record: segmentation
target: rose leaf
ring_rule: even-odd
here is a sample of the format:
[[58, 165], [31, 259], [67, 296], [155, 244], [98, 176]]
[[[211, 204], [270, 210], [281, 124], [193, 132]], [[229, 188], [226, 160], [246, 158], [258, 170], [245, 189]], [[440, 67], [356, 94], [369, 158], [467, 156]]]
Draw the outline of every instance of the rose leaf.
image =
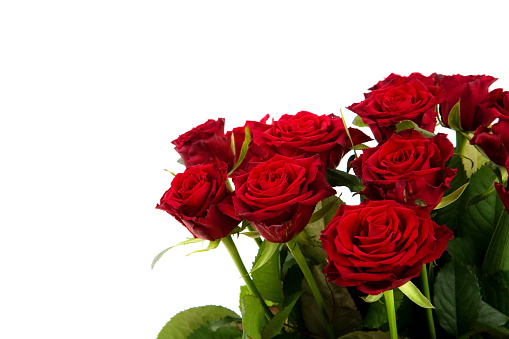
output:
[[251, 295], [245, 295], [242, 299], [242, 322], [243, 328], [245, 332], [249, 338], [257, 339], [261, 339], [261, 333], [267, 322], [261, 302], [261, 301], [258, 297]]
[[280, 312], [275, 315], [274, 318], [269, 321], [262, 331], [262, 339], [268, 339], [272, 338], [280, 332], [286, 320], [289, 316], [295, 304], [299, 298], [303, 291], [301, 290], [290, 298], [289, 304]]
[[[227, 316], [238, 317], [236, 313], [222, 306], [202, 306], [200, 307], [195, 307], [181, 312], [174, 316], [163, 328], [158, 335], [156, 339], [183, 339], [187, 338], [197, 329], [203, 325], [215, 320], [219, 320]], [[264, 316], [263, 309], [262, 310], [262, 316]]]
[[361, 117], [357, 115], [356, 116], [353, 121], [352, 124], [358, 127], [368, 127], [368, 125], [364, 123]]
[[437, 135], [433, 133], [428, 131], [421, 128], [414, 122], [410, 120], [405, 120], [396, 124], [396, 133], [397, 133], [403, 130], [410, 129], [414, 129], [414, 130], [419, 132], [424, 136], [428, 138], [431, 138], [436, 136]]
[[481, 300], [480, 288], [475, 275], [469, 267], [458, 262], [453, 259], [446, 265], [439, 272], [434, 285], [434, 303], [438, 320], [443, 329], [451, 335], [457, 337], [469, 330], [472, 322], [478, 317]]
[[457, 200], [462, 194], [467, 187], [468, 185], [468, 181], [467, 183], [461, 186], [453, 192], [442, 198], [442, 199], [439, 203], [435, 208], [436, 209], [434, 210], [443, 208], [449, 205]]
[[[279, 250], [280, 244], [276, 244], [264, 241], [261, 246], [255, 260], [251, 274], [255, 285], [263, 297], [273, 302], [280, 303], [284, 301], [284, 295], [281, 281], [280, 252]], [[255, 269], [253, 268], [260, 262], [265, 261]], [[266, 259], [262, 259], [262, 256], [266, 256]], [[267, 257], [268, 254], [272, 254], [271, 255]]]
[[424, 308], [434, 308], [432, 304], [411, 281], [409, 281], [404, 285], [399, 287], [399, 288], [411, 301], [420, 306]]
[[239, 339], [242, 335], [242, 331], [238, 328], [237, 323], [240, 323], [241, 318], [228, 316], [220, 320], [215, 320], [203, 325], [194, 331], [187, 339]]

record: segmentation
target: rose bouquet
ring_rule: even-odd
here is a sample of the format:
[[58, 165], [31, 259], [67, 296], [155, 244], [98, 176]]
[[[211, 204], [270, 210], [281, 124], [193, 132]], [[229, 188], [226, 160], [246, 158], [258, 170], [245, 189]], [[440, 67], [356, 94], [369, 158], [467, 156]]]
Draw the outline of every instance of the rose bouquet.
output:
[[[497, 79], [489, 76], [433, 75], [414, 73], [407, 76], [392, 74], [369, 89], [364, 100], [347, 108], [358, 115], [353, 122], [358, 128], [347, 127], [342, 115], [318, 115], [305, 111], [270, 121], [268, 115], [260, 121], [250, 121], [225, 133], [223, 119], [209, 120], [172, 141], [186, 169], [175, 176], [156, 208], [167, 211], [194, 236], [180, 243], [208, 242], [207, 251], [224, 244], [245, 283], [240, 290], [240, 314], [220, 306], [207, 306], [192, 308], [177, 314], [162, 329], [158, 338], [409, 338], [507, 338], [509, 309], [509, 191], [506, 185], [509, 153], [509, 92], [488, 87]], [[242, 261], [232, 236], [250, 236], [260, 248], [249, 270]], [[334, 190], [341, 187], [362, 198], [358, 205], [345, 205]], [[436, 126], [456, 134], [455, 147], [444, 133], [437, 133]], [[346, 172], [337, 168], [343, 158], [347, 161]], [[376, 142], [359, 129], [370, 129]], [[156, 256], [153, 266], [171, 247]]]

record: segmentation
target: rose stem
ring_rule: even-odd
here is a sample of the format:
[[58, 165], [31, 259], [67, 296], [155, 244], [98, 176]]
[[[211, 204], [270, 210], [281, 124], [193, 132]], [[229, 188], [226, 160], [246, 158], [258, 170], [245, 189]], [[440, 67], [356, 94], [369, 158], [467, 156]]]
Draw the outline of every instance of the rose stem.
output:
[[236, 246], [232, 239], [230, 235], [229, 235], [222, 239], [222, 241], [229, 253], [244, 281], [252, 294], [253, 294], [259, 298], [264, 309], [265, 315], [268, 320], [273, 319], [273, 315], [263, 299], [260, 293], [254, 284], [242, 261]]
[[387, 313], [389, 325], [391, 339], [398, 339], [397, 329], [396, 316], [394, 301], [394, 299], [393, 290], [388, 290], [384, 292], [384, 296], [386, 304]]
[[[424, 264], [421, 270], [421, 276], [420, 274], [421, 283], [424, 293], [425, 297], [429, 300], [431, 300], [430, 297], [430, 293], [428, 277], [427, 273], [426, 264]], [[432, 309], [430, 308], [426, 308], [427, 317], [429, 334], [429, 338], [432, 339], [436, 339], [436, 335], [434, 323]]]
[[322, 312], [321, 313], [323, 319], [326, 325], [328, 333], [331, 338], [335, 338], [334, 330], [332, 326], [331, 322], [328, 318], [324, 301], [316, 282], [301, 250], [298, 244], [295, 241], [291, 240], [286, 243], [288, 248], [298, 264], [311, 290], [316, 301]]

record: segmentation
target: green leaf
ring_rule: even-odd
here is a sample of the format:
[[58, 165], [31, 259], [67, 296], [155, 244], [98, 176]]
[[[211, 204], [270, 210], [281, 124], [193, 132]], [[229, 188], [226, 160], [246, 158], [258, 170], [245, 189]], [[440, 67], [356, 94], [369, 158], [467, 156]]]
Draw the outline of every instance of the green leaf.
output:
[[264, 246], [260, 249], [261, 251], [260, 255], [256, 257], [256, 259], [253, 265], [251, 272], [252, 273], [258, 269], [262, 266], [265, 265], [266, 262], [273, 257], [275, 252], [278, 251], [281, 245], [280, 243], [274, 243], [266, 241], [265, 242], [265, 246]]
[[180, 157], [177, 161], [178, 163], [184, 165], [183, 159]]
[[480, 276], [481, 292], [482, 290], [483, 300], [485, 301], [490, 305], [498, 310], [507, 316], [509, 316], [509, 289], [500, 281], [494, 277], [490, 275], [485, 274], [481, 274]]
[[333, 187], [338, 187], [343, 186], [349, 188], [353, 192], [357, 192], [361, 191], [364, 187], [360, 179], [356, 176], [347, 173], [337, 169], [327, 168], [325, 173], [325, 177], [328, 183]]
[[479, 157], [479, 152], [475, 146], [471, 145], [469, 141], [471, 137], [468, 133], [457, 131], [456, 134], [456, 151], [461, 157], [463, 166], [466, 172], [467, 177], [471, 177], [473, 173], [475, 173], [480, 166], [479, 162], [480, 155]]
[[356, 332], [352, 332], [346, 335], [340, 337], [339, 339], [391, 339], [390, 332], [372, 331], [358, 331]]
[[251, 295], [247, 295], [242, 298], [242, 324], [245, 332], [248, 338], [257, 339], [261, 339], [261, 333], [267, 322], [261, 302], [261, 301], [258, 297]]
[[240, 285], [239, 303], [239, 309], [241, 312], [242, 314], [242, 300], [244, 296], [249, 295], [253, 295], [249, 289], [246, 285], [242, 285], [241, 287]]
[[[187, 339], [240, 339], [242, 335], [242, 332], [236, 325], [232, 326], [218, 326], [223, 320], [217, 320], [208, 323], [201, 326], [192, 333]], [[241, 318], [235, 318], [240, 319]]]
[[482, 201], [486, 199], [492, 194], [495, 189], [495, 187], [493, 183], [489, 189], [484, 192], [473, 197], [469, 199], [465, 206], [466, 207], [468, 207]]
[[238, 161], [237, 162], [232, 169], [228, 172], [228, 176], [236, 170], [240, 165], [243, 161], [247, 153], [251, 139], [251, 134], [249, 129], [247, 125], [245, 128], [245, 137], [241, 150]]
[[197, 238], [190, 238], [176, 245], [170, 247], [164, 250], [157, 255], [156, 256], [153, 260], [151, 267], [153, 269], [154, 266], [165, 253], [171, 249], [178, 246], [192, 243], [203, 242], [204, 240]]
[[[474, 329], [471, 335], [467, 337], [462, 336], [461, 339], [468, 338], [479, 338], [479, 336], [472, 336], [472, 335], [482, 333], [487, 333], [489, 336], [489, 338], [504, 339], [505, 339], [509, 338], [509, 329], [505, 327], [501, 326], [497, 327], [490, 325], [485, 324], [475, 321], [472, 326]], [[481, 336], [482, 339], [485, 336]]]
[[[256, 270], [252, 270], [251, 274], [255, 285], [261, 294], [263, 298], [267, 299], [273, 302], [279, 303], [284, 301], [284, 297], [281, 280], [281, 270], [279, 256], [279, 251], [268, 250], [272, 252], [272, 256], [268, 258], [263, 265], [259, 266]], [[264, 240], [255, 259], [255, 263], [260, 262], [262, 254], [264, 253], [267, 246], [274, 247], [274, 244]], [[275, 247], [279, 249], [279, 246]]]
[[[459, 229], [455, 232], [456, 235], [471, 239], [479, 250], [484, 254], [487, 250], [494, 228], [498, 221], [500, 214], [503, 209], [503, 204], [497, 202], [498, 195], [493, 191], [490, 196], [474, 205], [458, 209], [458, 225]], [[486, 192], [493, 183], [495, 176], [487, 166], [483, 166], [472, 175], [468, 189], [463, 195], [463, 201], [467, 201], [475, 196]]]
[[461, 126], [460, 107], [460, 99], [453, 107], [450, 111], [448, 118], [448, 124], [450, 128], [456, 131], [463, 131], [463, 130]]
[[279, 333], [283, 327], [286, 320], [289, 316], [295, 304], [299, 298], [303, 291], [301, 291], [291, 297], [288, 305], [280, 312], [275, 315], [274, 318], [269, 321], [262, 331], [262, 339], [269, 339], [273, 337]]
[[437, 135], [433, 133], [421, 128], [414, 122], [410, 120], [405, 120], [396, 124], [396, 133], [397, 133], [403, 130], [410, 129], [414, 129], [414, 130], [419, 132], [424, 136], [428, 138], [431, 138], [436, 136]]
[[339, 207], [339, 205], [341, 201], [338, 197], [334, 196], [332, 196], [323, 201], [320, 201], [311, 217], [309, 221], [309, 225], [310, 224], [314, 223], [322, 219], [334, 209], [336, 212]]
[[436, 313], [439, 323], [446, 332], [456, 337], [468, 331], [472, 322], [478, 317], [481, 298], [480, 289], [475, 274], [467, 267], [453, 259], [439, 271], [434, 287], [434, 304], [436, 308]]
[[358, 127], [368, 127], [368, 125], [364, 123], [361, 117], [357, 115], [354, 119], [352, 123], [354, 125]]
[[370, 147], [366, 145], [362, 144], [358, 144], [354, 146], [350, 149], [355, 150], [360, 150], [369, 149]]
[[[333, 324], [336, 335], [339, 336], [347, 333], [357, 328], [361, 323], [362, 319], [360, 313], [357, 309], [353, 300], [348, 291], [345, 287], [341, 287], [328, 281], [322, 271], [322, 266], [313, 265], [310, 268], [319, 290], [324, 300], [329, 316], [333, 315]], [[302, 279], [302, 287], [304, 291], [301, 297], [301, 302], [302, 314], [305, 324], [309, 331], [324, 338], [328, 337], [326, 327], [320, 314], [321, 310], [316, 301], [305, 279]]]
[[222, 319], [214, 322], [210, 327], [211, 330], [213, 331], [217, 331], [220, 327], [224, 327], [224, 326], [233, 324], [234, 323], [241, 323], [242, 319], [239, 317], [238, 317], [227, 316]]
[[443, 208], [449, 205], [457, 200], [462, 194], [467, 187], [469, 183], [467, 181], [467, 183], [461, 186], [453, 192], [442, 198], [442, 199], [439, 203], [435, 208], [435, 210]]
[[[222, 306], [202, 306], [189, 309], [181, 312], [174, 316], [163, 328], [158, 335], [157, 339], [185, 339], [197, 329], [203, 325], [215, 320], [221, 319], [227, 316], [238, 317], [236, 313]], [[262, 316], [263, 314], [263, 308], [262, 310]]]
[[494, 274], [495, 278], [502, 283], [505, 287], [509, 289], [509, 270], [505, 271], [499, 271]]
[[[363, 324], [366, 328], [375, 329], [380, 328], [388, 322], [387, 311], [385, 304], [383, 303], [383, 299], [374, 302], [369, 304], [369, 307], [365, 317], [364, 316]], [[398, 289], [394, 289], [394, 295], [395, 305], [396, 311], [402, 305], [403, 301], [404, 294]], [[383, 293], [380, 294], [383, 296]]]
[[381, 299], [382, 298], [384, 294], [382, 293], [381, 293], [377, 295], [368, 295], [365, 297], [361, 297], [364, 301], [368, 303], [372, 303], [377, 301]]
[[470, 265], [480, 267], [482, 264], [483, 253], [477, 248], [473, 240], [460, 237], [456, 237], [449, 241], [447, 248], [447, 252], [456, 260], [466, 265]]
[[506, 324], [509, 318], [504, 314], [496, 309], [485, 302], [481, 300], [479, 315], [477, 321], [484, 324], [497, 327], [502, 326]]
[[406, 284], [398, 288], [410, 299], [410, 300], [421, 307], [426, 308], [434, 308], [430, 301], [426, 298], [414, 284], [410, 281], [409, 280]]
[[509, 271], [509, 216], [507, 211], [503, 210], [499, 219], [499, 221], [494, 231], [485, 256], [482, 267], [483, 271], [489, 274], [494, 274], [499, 271]]
[[194, 253], [204, 252], [215, 249], [216, 248], [219, 246], [221, 240], [219, 239], [215, 239], [217, 240], [211, 241], [210, 240], [209, 244], [206, 249], [202, 249], [200, 250], [194, 251], [186, 255], [188, 256]]
[[[344, 116], [340, 108], [341, 120], [342, 118], [343, 125], [345, 129], [345, 131], [352, 147], [355, 146], [355, 145], [351, 137], [348, 127], [344, 118]], [[354, 149], [355, 157], [357, 157], [357, 155]]]

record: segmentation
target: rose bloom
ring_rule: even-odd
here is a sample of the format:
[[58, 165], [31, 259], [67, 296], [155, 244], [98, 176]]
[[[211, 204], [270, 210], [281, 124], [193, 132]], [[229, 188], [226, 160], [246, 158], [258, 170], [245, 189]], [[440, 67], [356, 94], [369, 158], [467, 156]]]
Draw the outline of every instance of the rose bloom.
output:
[[325, 198], [334, 195], [335, 191], [326, 181], [324, 175], [324, 167], [317, 155], [311, 158], [291, 158], [276, 154], [268, 161], [256, 163], [252, 161], [248, 172], [233, 179], [236, 188], [233, 200], [236, 217], [248, 220], [252, 225], [266, 240], [276, 243], [283, 243], [289, 241], [307, 225], [317, 203]]
[[[256, 124], [257, 129], [253, 136], [254, 143], [269, 148], [273, 153], [277, 153], [289, 157], [297, 157], [301, 156], [308, 157], [318, 154], [325, 166], [331, 168], [336, 168], [345, 154], [349, 151], [352, 146], [345, 129], [342, 119], [332, 114], [320, 116], [306, 111], [302, 111], [294, 115], [283, 115], [277, 121], [273, 121], [272, 125], [266, 125]], [[349, 128], [349, 132], [354, 144], [359, 144], [372, 139], [359, 130], [354, 128]]]
[[449, 127], [448, 121], [450, 112], [453, 107], [460, 99], [460, 122], [461, 128], [465, 131], [475, 131], [478, 127], [489, 125], [495, 118], [495, 113], [494, 109], [490, 107], [490, 103], [488, 99], [488, 90], [490, 85], [498, 79], [490, 76], [480, 75], [468, 75], [470, 76], [454, 75], [449, 76], [441, 75], [435, 75], [436, 83], [445, 89], [445, 100], [440, 105], [440, 113], [442, 121], [445, 126]]
[[479, 146], [489, 159], [502, 166], [506, 165], [506, 162], [509, 158], [509, 92], [500, 89], [496, 89], [490, 93], [489, 98], [492, 106], [495, 111], [496, 116], [499, 120], [490, 127], [482, 126], [476, 129], [473, 137], [470, 141], [471, 144]]
[[418, 276], [423, 265], [439, 258], [446, 248], [449, 240], [453, 238], [453, 232], [444, 226], [440, 226], [431, 220], [429, 213], [417, 207], [404, 205], [391, 200], [383, 201], [369, 201], [357, 206], [340, 205], [339, 209], [334, 217], [322, 232], [321, 240], [322, 246], [328, 257], [328, 264], [324, 270], [328, 280], [333, 282], [340, 286], [355, 286], [362, 292], [374, 295], [399, 287], [405, 284], [411, 279]]
[[427, 138], [412, 128], [393, 135], [379, 146], [363, 150], [363, 154], [352, 162], [351, 166], [356, 174], [366, 186], [360, 193], [364, 195], [371, 200], [391, 199], [406, 204], [414, 204], [417, 199], [424, 201], [428, 210], [432, 210], [441, 200], [445, 191], [449, 189], [449, 184], [455, 175], [456, 170], [445, 166], [445, 161], [453, 155], [454, 147], [445, 134], [439, 134], [432, 138]]
[[436, 124], [436, 118], [437, 114], [436, 107], [443, 99], [443, 89], [435, 85], [431, 77], [426, 77], [419, 73], [412, 73], [409, 77], [404, 77], [394, 74], [372, 87], [372, 91], [364, 95], [366, 99], [347, 108], [359, 115], [362, 119], [370, 128], [378, 142], [387, 139], [394, 133], [396, 124], [405, 120], [410, 120], [416, 123], [420, 127], [428, 131], [433, 132]]
[[231, 146], [230, 138], [224, 134], [224, 126], [225, 122], [224, 118], [220, 118], [216, 121], [211, 119], [200, 125], [181, 135], [171, 143], [175, 144], [175, 149], [181, 156], [185, 166], [189, 167], [202, 164], [206, 162], [210, 159], [217, 159], [228, 164], [229, 169], [234, 166], [234, 158]]
[[176, 219], [189, 230], [194, 237], [210, 241], [226, 237], [238, 224], [240, 221], [224, 214], [220, 209], [227, 211], [233, 209], [231, 201], [231, 192], [227, 187], [226, 183], [227, 173], [227, 163], [216, 161], [205, 164], [195, 166], [187, 169], [182, 173], [177, 174], [172, 181], [170, 189], [165, 192], [156, 208], [166, 211]]

